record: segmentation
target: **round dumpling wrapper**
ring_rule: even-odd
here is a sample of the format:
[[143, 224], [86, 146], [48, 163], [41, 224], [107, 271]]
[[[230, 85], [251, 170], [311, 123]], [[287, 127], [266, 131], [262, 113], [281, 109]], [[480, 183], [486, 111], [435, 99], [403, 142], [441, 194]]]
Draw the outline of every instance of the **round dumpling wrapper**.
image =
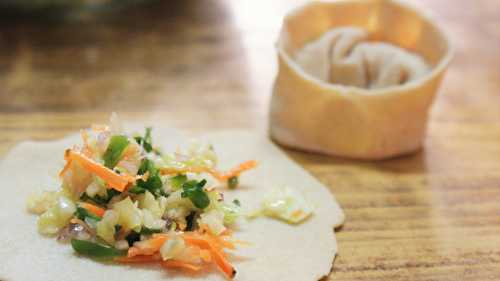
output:
[[[245, 212], [259, 208], [265, 192], [271, 188], [284, 185], [297, 189], [314, 207], [314, 215], [300, 225], [292, 225], [264, 217], [251, 220], [241, 219], [235, 227], [235, 238], [250, 242], [250, 246], [241, 246], [231, 254], [230, 259], [238, 272], [234, 280], [316, 281], [330, 272], [337, 249], [334, 228], [342, 223], [344, 215], [331, 192], [277, 149], [267, 138], [244, 132], [231, 131], [207, 135], [206, 139], [213, 144], [220, 159], [220, 167], [225, 168], [247, 159], [255, 159], [260, 163], [257, 168], [242, 175], [238, 189], [224, 192], [226, 200], [239, 199]], [[58, 141], [48, 142], [24, 142], [13, 148], [0, 164], [0, 177], [3, 186], [0, 201], [0, 224], [2, 228], [0, 235], [0, 281], [49, 281], [60, 280], [71, 281], [106, 280], [110, 281], [141, 280], [197, 280], [222, 281], [226, 278], [215, 269], [194, 275], [163, 269], [159, 266], [131, 265], [98, 262], [75, 254], [70, 245], [57, 242], [55, 238], [42, 237], [37, 231], [36, 216], [26, 212], [26, 198], [34, 191], [58, 189], [59, 183], [57, 174], [63, 163], [63, 150], [80, 141], [76, 135]], [[168, 151], [172, 151], [186, 140], [177, 132], [172, 130], [155, 128], [153, 134], [156, 144]]]

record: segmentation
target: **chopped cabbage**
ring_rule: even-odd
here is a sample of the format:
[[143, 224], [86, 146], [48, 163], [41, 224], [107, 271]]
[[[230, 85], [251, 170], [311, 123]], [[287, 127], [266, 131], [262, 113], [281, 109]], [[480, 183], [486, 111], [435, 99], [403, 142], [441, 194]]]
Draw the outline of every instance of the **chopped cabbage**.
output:
[[236, 221], [240, 214], [240, 207], [235, 204], [232, 204], [226, 203], [220, 200], [221, 199], [221, 195], [216, 191], [211, 191], [207, 193], [211, 203], [208, 209], [209, 210], [215, 209], [223, 213], [224, 217], [223, 219], [224, 223], [224, 224], [228, 225], [232, 224]]
[[223, 211], [224, 217], [224, 224], [229, 225], [230, 225], [236, 222], [236, 221], [240, 215], [240, 207], [234, 204], [231, 205], [226, 203], [223, 203], [219, 205], [219, 210]]
[[187, 155], [191, 158], [184, 163], [189, 166], [194, 166], [215, 167], [218, 161], [217, 156], [211, 144], [205, 144], [195, 139], [190, 141], [187, 151]]
[[312, 208], [298, 191], [287, 187], [280, 188], [271, 190], [265, 197], [262, 207], [263, 214], [272, 217], [283, 220], [289, 223], [296, 224], [301, 222], [308, 218], [312, 213]]
[[76, 205], [68, 198], [64, 196], [60, 196], [57, 200], [57, 203], [51, 207], [40, 216], [38, 220], [38, 230], [41, 234], [50, 235], [55, 234], [68, 224], [73, 215], [76, 210]]
[[119, 216], [118, 223], [126, 230], [131, 230], [140, 231], [142, 223], [142, 216], [141, 212], [129, 197], [128, 197], [118, 202], [113, 205], [112, 209], [116, 211]]
[[115, 227], [118, 223], [119, 215], [116, 211], [112, 210], [107, 210], [104, 214], [103, 218], [96, 224], [96, 231], [98, 236], [111, 245], [113, 245], [115, 241], [114, 237], [115, 233], [116, 232]]
[[36, 214], [41, 214], [45, 212], [50, 208], [56, 204], [59, 197], [59, 193], [54, 191], [44, 191], [46, 192], [38, 193], [34, 193], [29, 196], [27, 202], [27, 207], [28, 211], [29, 211]]

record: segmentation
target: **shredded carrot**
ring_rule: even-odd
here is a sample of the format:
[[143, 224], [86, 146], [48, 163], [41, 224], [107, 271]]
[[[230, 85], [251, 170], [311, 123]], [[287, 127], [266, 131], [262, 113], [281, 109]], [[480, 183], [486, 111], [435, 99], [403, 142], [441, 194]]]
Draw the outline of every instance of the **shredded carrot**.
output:
[[84, 202], [79, 204], [80, 206], [81, 207], [85, 209], [95, 215], [102, 218], [105, 212], [105, 209], [102, 208], [89, 203], [86, 203]]
[[227, 277], [231, 279], [235, 276], [236, 272], [234, 268], [226, 259], [223, 253], [218, 248], [214, 243], [202, 237], [196, 237], [196, 235], [184, 235], [183, 237], [186, 243], [188, 244], [197, 246], [202, 249], [209, 250], [213, 259], [218, 267]]
[[206, 250], [202, 250], [204, 249], [200, 250], [200, 257], [203, 261], [207, 262], [211, 262], [212, 260], [211, 256], [210, 251]]
[[[227, 277], [231, 279], [235, 276], [236, 272], [234, 268], [227, 260], [223, 250], [225, 248], [234, 248], [234, 244], [219, 237], [205, 233], [203, 234], [196, 232], [184, 232], [181, 235], [187, 245], [198, 247], [200, 249], [199, 254], [201, 259], [206, 262], [209, 262], [213, 261], [216, 265]], [[155, 258], [141, 258], [147, 256], [157, 255], [161, 247], [169, 238], [169, 234], [153, 234], [152, 238], [135, 243], [133, 247], [129, 248], [127, 258], [124, 258], [118, 261], [127, 262], [148, 262]], [[194, 268], [200, 269], [200, 267], [187, 263], [175, 260], [162, 261], [162, 266], [169, 268], [178, 268], [190, 270], [194, 270]]]
[[92, 173], [98, 176], [106, 182], [110, 187], [122, 192], [129, 186], [135, 182], [135, 178], [127, 175], [120, 175], [116, 173], [112, 170], [98, 163], [84, 155], [78, 152], [68, 149], [65, 153], [65, 158], [68, 162], [73, 161], [77, 161], [81, 164], [83, 168]]
[[134, 243], [133, 247], [129, 248], [127, 257], [133, 257], [137, 255], [150, 255], [155, 253], [159, 251], [163, 244], [168, 240], [169, 236], [165, 234], [161, 234], [163, 235], [156, 235], [149, 239]]
[[187, 173], [207, 173], [211, 175], [215, 178], [221, 181], [225, 181], [232, 177], [237, 176], [241, 173], [252, 168], [256, 167], [257, 163], [255, 160], [252, 160], [241, 163], [241, 164], [226, 172], [221, 172], [211, 168], [199, 166], [191, 167], [178, 168], [170, 167], [161, 168], [160, 170], [163, 175], [167, 175]]
[[166, 268], [172, 268], [183, 269], [195, 272], [199, 271], [201, 268], [202, 267], [198, 266], [185, 262], [177, 260], [167, 260], [162, 262], [161, 261], [161, 265]]
[[141, 255], [141, 250], [139, 248], [135, 247], [131, 247], [128, 249], [127, 256], [129, 258], [130, 258]]
[[255, 160], [252, 160], [244, 162], [225, 173], [220, 173], [214, 177], [220, 180], [227, 180], [232, 177], [237, 176], [241, 173], [247, 170], [255, 168], [257, 166], [257, 162]]

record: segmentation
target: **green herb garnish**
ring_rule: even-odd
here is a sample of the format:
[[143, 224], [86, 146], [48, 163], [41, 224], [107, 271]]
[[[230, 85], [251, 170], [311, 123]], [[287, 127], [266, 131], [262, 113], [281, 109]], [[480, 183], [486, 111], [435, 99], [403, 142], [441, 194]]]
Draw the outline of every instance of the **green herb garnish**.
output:
[[233, 204], [239, 207], [241, 207], [241, 204], [239, 200], [237, 199], [235, 199], [231, 202], [233, 202]]
[[111, 137], [109, 144], [103, 156], [104, 164], [107, 167], [111, 169], [115, 167], [116, 165], [120, 160], [124, 151], [128, 145], [129, 141], [127, 137], [122, 135], [116, 135]]
[[154, 162], [146, 158], [142, 162], [139, 168], [138, 173], [140, 175], [144, 175], [147, 171], [149, 174], [147, 180], [145, 181], [141, 179], [137, 181], [137, 188], [132, 188], [134, 193], [141, 191], [140, 189], [141, 187], [144, 191], [146, 190], [150, 191], [153, 195], [157, 196], [164, 195], [163, 186], [163, 182], [162, 182], [159, 169], [156, 168]]
[[228, 188], [230, 189], [234, 189], [238, 186], [239, 182], [238, 176], [233, 176], [229, 178], [227, 184], [228, 182]]
[[77, 253], [94, 258], [103, 259], [124, 256], [127, 254], [127, 250], [121, 250], [100, 244], [84, 240], [72, 239], [71, 244], [73, 248]]
[[182, 186], [187, 180], [187, 176], [183, 174], [179, 174], [169, 179], [174, 191], [179, 189], [183, 187]]
[[210, 200], [203, 188], [207, 181], [204, 179], [199, 182], [195, 180], [191, 180], [186, 182], [182, 185], [183, 191], [180, 195], [184, 198], [188, 197], [196, 208], [202, 209], [206, 208], [210, 204]]

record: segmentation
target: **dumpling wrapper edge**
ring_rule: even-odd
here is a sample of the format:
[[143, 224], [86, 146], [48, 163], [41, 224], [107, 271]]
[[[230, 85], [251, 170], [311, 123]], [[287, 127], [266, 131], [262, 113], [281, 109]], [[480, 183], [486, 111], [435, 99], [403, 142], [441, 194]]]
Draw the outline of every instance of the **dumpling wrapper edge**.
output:
[[[258, 168], [241, 176], [241, 185], [237, 190], [224, 192], [226, 200], [239, 199], [244, 210], [250, 210], [258, 207], [266, 189], [286, 185], [300, 190], [315, 207], [314, 215], [298, 227], [267, 218], [259, 218], [249, 221], [241, 219], [234, 238], [250, 242], [252, 246], [241, 246], [234, 253], [237, 257], [232, 260], [238, 272], [234, 280], [280, 280], [294, 281], [317, 280], [329, 274], [337, 249], [334, 228], [343, 222], [344, 215], [332, 194], [320, 183], [286, 156], [265, 137], [242, 131], [225, 131], [204, 136], [213, 144], [220, 159], [220, 167], [224, 169], [244, 160], [255, 159], [259, 162]], [[101, 280], [105, 278], [111, 281], [140, 280], [227, 280], [215, 270], [197, 275], [189, 275], [165, 270], [158, 266], [131, 266], [120, 264], [106, 264], [75, 255], [70, 245], [57, 242], [54, 238], [45, 238], [37, 233], [36, 216], [26, 212], [26, 198], [32, 191], [58, 188], [57, 170], [63, 165], [62, 157], [64, 149], [80, 141], [76, 134], [60, 140], [51, 142], [25, 142], [14, 147], [0, 164], [0, 176], [3, 186], [0, 201], [0, 224], [2, 228], [0, 235], [0, 281], [51, 281], [56, 280], [75, 281]], [[155, 127], [153, 131], [155, 143], [167, 151], [171, 151], [186, 140], [181, 134], [173, 130]]]

